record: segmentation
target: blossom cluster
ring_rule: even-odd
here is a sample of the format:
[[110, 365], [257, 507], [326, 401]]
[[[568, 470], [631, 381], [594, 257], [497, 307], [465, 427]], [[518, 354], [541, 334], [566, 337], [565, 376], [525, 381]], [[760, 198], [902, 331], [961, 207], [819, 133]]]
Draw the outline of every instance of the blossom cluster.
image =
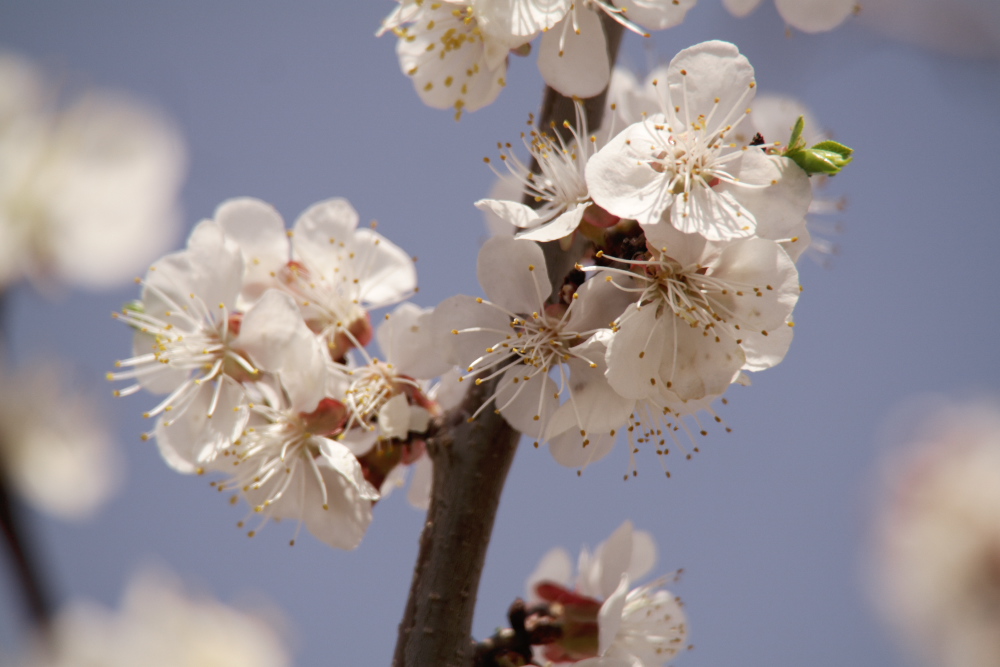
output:
[[660, 30], [680, 24], [696, 0], [637, 0], [625, 3], [620, 0], [595, 0], [584, 2], [565, 0], [400, 0], [399, 5], [385, 20], [379, 34], [390, 31], [398, 35], [397, 53], [402, 71], [412, 79], [416, 90], [426, 104], [435, 108], [453, 108], [458, 119], [464, 111], [474, 111], [493, 102], [505, 85], [508, 57], [511, 52], [526, 54], [534, 38], [541, 36], [538, 61], [539, 70], [548, 85], [564, 95], [584, 98], [596, 96], [608, 86], [611, 68], [602, 16], [618, 22], [639, 34], [648, 36], [647, 30]]
[[[680, 51], [655, 84], [657, 112], [637, 112], [638, 119], [617, 132], [588, 133], [586, 127], [533, 131], [524, 141], [539, 169], [535, 175], [507, 148], [500, 157], [523, 188], [524, 201], [486, 199], [476, 205], [509, 223], [517, 233], [488, 240], [479, 255], [479, 278], [488, 298], [452, 297], [434, 310], [438, 334], [454, 338], [440, 343], [448, 359], [473, 376], [499, 377], [494, 406], [515, 428], [549, 445], [554, 458], [567, 466], [582, 467], [609, 453], [618, 432], [629, 432], [633, 450], [649, 442], [660, 455], [668, 452], [676, 432], [687, 429], [682, 417], [710, 409], [733, 383], [748, 384], [747, 373], [767, 369], [782, 361], [792, 340], [792, 314], [801, 290], [795, 262], [808, 244], [805, 219], [813, 193], [807, 172], [780, 152], [781, 141], [766, 142], [750, 125], [750, 110], [756, 91], [753, 68], [733, 45], [715, 40]], [[545, 254], [535, 241], [555, 241], [579, 257], [574, 270], [551, 286]]]
[[[608, 42], [604, 25], [613, 21], [642, 36], [649, 37], [649, 31], [667, 29], [681, 24], [697, 0], [397, 0], [398, 5], [385, 20], [377, 34], [392, 32], [398, 37], [397, 54], [402, 72], [412, 79], [416, 92], [429, 107], [454, 110], [456, 120], [466, 111], [474, 111], [492, 103], [506, 85], [509, 54], [527, 55], [535, 38], [539, 38], [538, 68], [548, 86], [566, 97], [594, 98], [607, 88], [611, 74]], [[856, 0], [775, 0], [782, 18], [790, 25], [806, 32], [824, 32], [839, 26], [856, 8]], [[724, 0], [725, 7], [735, 16], [745, 16], [754, 10], [761, 0]]]
[[[246, 198], [227, 201], [191, 232], [186, 249], [158, 259], [140, 281], [143, 295], [114, 316], [135, 330], [133, 357], [119, 361], [108, 379], [133, 381], [115, 394], [128, 395], [143, 389], [166, 396], [144, 415], [157, 421], [145, 438], [154, 437], [166, 462], [181, 473], [222, 473], [226, 479], [213, 482], [220, 490], [241, 493], [262, 518], [292, 518], [330, 545], [341, 548], [357, 547], [371, 519], [371, 505], [405, 473], [400, 466], [420, 460], [420, 489], [410, 489], [418, 503], [427, 501], [429, 478], [423, 436], [438, 407], [419, 378], [432, 378], [448, 368], [425, 351], [430, 337], [422, 325], [428, 314], [405, 302], [374, 332], [369, 311], [398, 303], [417, 290], [412, 257], [373, 229], [358, 228], [358, 214], [345, 199], [330, 199], [308, 208], [288, 231], [276, 210], [262, 201]], [[364, 347], [376, 336], [385, 356], [381, 359], [370, 357]]]

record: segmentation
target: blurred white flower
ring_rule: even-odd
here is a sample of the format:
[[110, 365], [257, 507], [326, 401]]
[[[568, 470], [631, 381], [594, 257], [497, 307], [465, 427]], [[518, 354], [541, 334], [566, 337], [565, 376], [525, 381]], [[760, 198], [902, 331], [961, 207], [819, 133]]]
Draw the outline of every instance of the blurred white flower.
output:
[[877, 31], [915, 45], [950, 55], [978, 59], [983, 58], [1000, 59], [1000, 4], [993, 0], [951, 0], [945, 3], [938, 0], [864, 0], [859, 18], [861, 23]]
[[[826, 32], [838, 27], [855, 11], [859, 4], [856, 0], [775, 0], [775, 5], [783, 20], [790, 26], [808, 33]], [[741, 17], [748, 15], [760, 4], [762, 0], [723, 0], [723, 4], [734, 16]]]
[[245, 611], [225, 605], [202, 594], [198, 595], [185, 591], [174, 577], [149, 570], [134, 577], [124, 594], [120, 611], [115, 612], [89, 601], [73, 601], [60, 611], [55, 620], [48, 644], [39, 643], [18, 663], [19, 667], [211, 667], [287, 667], [292, 663], [281, 630], [284, 622], [272, 607]]
[[0, 54], [0, 177], [0, 286], [27, 276], [43, 284], [54, 279], [89, 288], [105, 288], [130, 277], [173, 242], [179, 225], [177, 197], [185, 169], [185, 152], [178, 131], [156, 111], [121, 94], [102, 91], [88, 91], [63, 110], [53, 106], [57, 93], [33, 66], [11, 55]]
[[923, 664], [940, 667], [993, 667], [1000, 664], [1000, 404], [995, 401], [948, 407], [924, 413], [918, 436], [910, 451], [898, 451], [887, 466], [888, 490], [876, 525], [877, 567], [874, 594], [887, 617]]
[[68, 392], [65, 367], [43, 366], [25, 368], [15, 373], [0, 367], [0, 473], [6, 476], [14, 489], [37, 509], [67, 520], [84, 519], [94, 514], [117, 488], [122, 463], [115, 445], [96, 408], [83, 394]]

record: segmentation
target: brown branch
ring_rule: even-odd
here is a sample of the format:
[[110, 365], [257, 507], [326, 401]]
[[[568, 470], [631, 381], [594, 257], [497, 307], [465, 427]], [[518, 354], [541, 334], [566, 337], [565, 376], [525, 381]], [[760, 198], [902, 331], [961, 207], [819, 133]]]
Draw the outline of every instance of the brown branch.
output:
[[51, 599], [44, 585], [37, 556], [32, 548], [32, 543], [21, 519], [23, 515], [11, 495], [4, 472], [0, 469], [0, 529], [3, 533], [9, 554], [14, 577], [21, 592], [29, 616], [37, 631], [46, 631], [52, 620], [52, 608]]
[[[470, 667], [476, 647], [470, 635], [480, 578], [502, 490], [516, 451], [519, 436], [498, 413], [487, 409], [472, 423], [467, 418], [495, 391], [496, 379], [472, 386], [461, 406], [447, 414], [438, 425], [437, 434], [428, 440], [428, 452], [434, 463], [433, 491], [430, 508], [422, 535], [409, 597], [400, 626], [393, 662], [394, 667]], [[575, 113], [572, 101], [547, 88], [540, 119], [544, 128], [550, 123], [575, 122]], [[562, 284], [565, 266], [572, 268], [576, 256], [570, 256], [567, 264], [557, 242], [544, 245], [555, 292]], [[589, 126], [595, 128], [599, 125], [605, 104], [605, 93], [585, 102]], [[612, 20], [603, 20], [612, 61], [620, 43], [622, 28]]]
[[[0, 454], [0, 530], [3, 534], [9, 555], [11, 568], [18, 586], [21, 591], [26, 610], [37, 631], [44, 632], [49, 628], [53, 614], [53, 606], [43, 578], [41, 565], [29, 533], [22, 520], [24, 513], [10, 490], [9, 479], [3, 467], [2, 454]], [[0, 289], [0, 353], [4, 353], [7, 342], [6, 335], [7, 309], [9, 305], [7, 293]], [[0, 453], [9, 443], [0, 442]]]

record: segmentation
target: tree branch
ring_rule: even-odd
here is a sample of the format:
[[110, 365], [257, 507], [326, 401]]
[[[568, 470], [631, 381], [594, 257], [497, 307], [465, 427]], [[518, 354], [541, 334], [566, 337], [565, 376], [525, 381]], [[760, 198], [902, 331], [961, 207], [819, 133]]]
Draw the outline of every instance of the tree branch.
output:
[[[487, 409], [472, 423], [467, 420], [495, 390], [496, 379], [471, 386], [461, 406], [445, 415], [439, 424], [436, 435], [428, 440], [428, 452], [434, 463], [433, 490], [408, 600], [400, 626], [393, 662], [394, 667], [470, 667], [477, 647], [470, 634], [480, 578], [502, 490], [517, 447], [519, 436], [498, 413]], [[576, 121], [573, 101], [547, 87], [540, 116], [540, 127]], [[559, 250], [559, 243], [543, 244], [555, 293], [560, 289], [563, 279], [577, 258]], [[596, 128], [600, 124], [607, 92], [584, 102], [589, 127]], [[602, 15], [612, 64], [621, 40], [623, 27]]]
[[[21, 519], [23, 515], [9, 488], [7, 475], [0, 455], [0, 525], [11, 561], [11, 568], [22, 594], [27, 611], [37, 630], [44, 632], [50, 625], [53, 613], [53, 607], [41, 573], [41, 566], [37, 555], [32, 548], [32, 543]], [[0, 289], [0, 352], [4, 352], [7, 343], [5, 326], [8, 302], [7, 294]], [[0, 453], [4, 450], [7, 443], [0, 442]]]

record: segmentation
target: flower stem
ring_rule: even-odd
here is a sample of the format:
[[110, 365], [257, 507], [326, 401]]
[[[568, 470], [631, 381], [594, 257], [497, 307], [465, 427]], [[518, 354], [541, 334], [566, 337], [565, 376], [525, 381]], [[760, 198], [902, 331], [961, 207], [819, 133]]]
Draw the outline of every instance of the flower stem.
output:
[[[476, 386], [473, 382], [462, 404], [441, 418], [435, 435], [428, 440], [428, 452], [434, 463], [432, 500], [421, 539], [409, 597], [399, 629], [393, 667], [471, 667], [477, 646], [470, 634], [480, 579], [502, 490], [516, 451], [519, 435], [499, 414], [487, 409], [472, 423], [467, 420], [495, 390], [496, 378]], [[547, 87], [540, 117], [540, 127], [576, 121], [573, 101]], [[555, 292], [562, 284], [565, 275], [579, 256], [561, 251], [558, 243], [543, 244]], [[612, 64], [623, 34], [620, 24], [602, 17]], [[588, 126], [596, 129], [603, 114], [606, 93], [585, 101]]]

